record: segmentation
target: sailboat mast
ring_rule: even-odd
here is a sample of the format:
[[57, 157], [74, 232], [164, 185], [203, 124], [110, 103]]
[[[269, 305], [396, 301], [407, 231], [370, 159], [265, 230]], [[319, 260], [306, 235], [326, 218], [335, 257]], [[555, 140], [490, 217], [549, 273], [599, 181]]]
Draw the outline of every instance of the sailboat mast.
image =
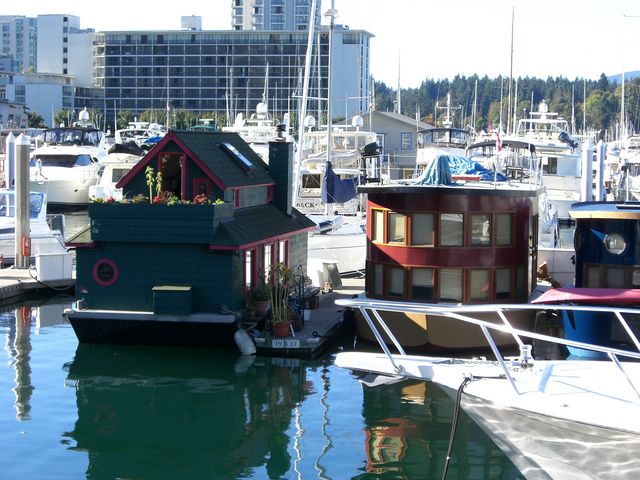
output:
[[507, 121], [507, 133], [511, 133], [511, 116], [512, 94], [513, 72], [513, 50], [514, 28], [515, 5], [512, 8], [511, 36], [510, 57], [510, 70], [508, 92], [508, 98]]

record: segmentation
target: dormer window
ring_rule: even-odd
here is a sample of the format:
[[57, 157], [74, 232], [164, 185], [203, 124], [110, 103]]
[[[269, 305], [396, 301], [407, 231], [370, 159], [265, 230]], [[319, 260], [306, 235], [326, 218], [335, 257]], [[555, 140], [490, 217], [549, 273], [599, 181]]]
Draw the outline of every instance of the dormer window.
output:
[[245, 155], [240, 152], [230, 143], [224, 142], [219, 145], [246, 171], [250, 171], [255, 170], [255, 166]]

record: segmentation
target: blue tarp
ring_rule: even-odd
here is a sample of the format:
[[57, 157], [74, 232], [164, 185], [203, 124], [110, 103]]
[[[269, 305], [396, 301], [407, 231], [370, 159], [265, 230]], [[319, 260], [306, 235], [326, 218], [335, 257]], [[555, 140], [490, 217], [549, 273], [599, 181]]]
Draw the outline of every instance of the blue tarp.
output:
[[508, 179], [505, 175], [495, 172], [484, 167], [481, 164], [466, 157], [443, 152], [435, 155], [431, 162], [427, 165], [422, 175], [416, 180], [415, 184], [432, 185], [457, 185], [452, 179], [452, 175], [480, 175], [481, 180], [490, 181], [507, 181]]
[[327, 162], [325, 174], [322, 179], [322, 189], [321, 187], [322, 203], [326, 204], [331, 203], [343, 203], [355, 197], [357, 193], [356, 187], [358, 183], [358, 179], [356, 178], [342, 179], [333, 171], [331, 162]]

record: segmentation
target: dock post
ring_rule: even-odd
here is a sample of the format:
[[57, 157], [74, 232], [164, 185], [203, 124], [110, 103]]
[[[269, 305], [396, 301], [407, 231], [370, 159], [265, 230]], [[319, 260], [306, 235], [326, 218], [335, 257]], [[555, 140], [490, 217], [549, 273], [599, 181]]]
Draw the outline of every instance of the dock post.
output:
[[16, 138], [15, 149], [16, 172], [15, 185], [16, 213], [15, 218], [15, 254], [14, 267], [24, 269], [29, 268], [31, 252], [29, 209], [30, 191], [29, 164], [30, 144], [28, 135], [22, 134]]

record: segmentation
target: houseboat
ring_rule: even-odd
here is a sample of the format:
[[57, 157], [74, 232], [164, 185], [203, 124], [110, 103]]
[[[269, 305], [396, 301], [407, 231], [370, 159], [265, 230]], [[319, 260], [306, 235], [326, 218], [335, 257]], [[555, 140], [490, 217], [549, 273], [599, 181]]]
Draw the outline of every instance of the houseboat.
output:
[[[489, 173], [487, 181], [474, 174], [452, 174], [445, 155], [431, 164], [418, 181], [401, 185], [367, 185], [359, 188], [367, 197], [367, 242], [365, 296], [375, 299], [429, 303], [464, 304], [517, 303], [526, 302], [536, 285], [539, 208], [538, 197], [542, 191], [540, 174], [535, 172], [516, 180]], [[445, 319], [422, 315], [400, 314], [385, 320], [405, 348], [460, 349], [486, 347], [486, 341], [479, 330], [450, 329]], [[356, 318], [356, 334], [363, 339], [373, 340], [371, 331], [363, 318]], [[528, 317], [522, 321], [533, 321]]]
[[292, 207], [292, 143], [271, 142], [269, 166], [237, 133], [186, 131], [169, 131], [115, 186], [124, 190], [121, 202], [97, 202], [89, 204], [90, 229], [75, 241], [78, 303], [66, 313], [79, 341], [83, 343], [154, 344], [193, 346], [232, 346], [250, 290], [268, 280], [268, 273], [275, 264], [306, 269], [307, 234], [315, 225]]

